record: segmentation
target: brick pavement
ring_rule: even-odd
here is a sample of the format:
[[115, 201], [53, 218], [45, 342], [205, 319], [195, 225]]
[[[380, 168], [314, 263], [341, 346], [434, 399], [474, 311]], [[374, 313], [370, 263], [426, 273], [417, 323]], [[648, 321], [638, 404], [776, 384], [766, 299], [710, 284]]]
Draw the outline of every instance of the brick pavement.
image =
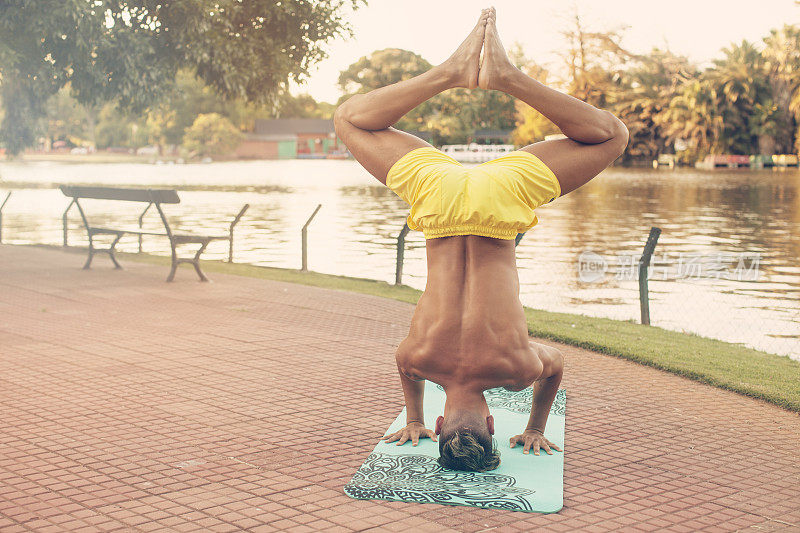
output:
[[565, 468], [565, 507], [559, 514], [545, 515], [430, 505], [351, 500], [341, 490], [404, 404], [392, 355], [407, 330], [413, 306], [370, 296], [248, 278], [216, 274], [214, 283], [203, 285], [182, 269], [175, 284], [164, 283], [165, 267], [127, 261], [125, 271], [113, 271], [102, 256], [92, 271], [81, 271], [82, 255], [41, 248], [0, 245], [0, 531], [18, 531], [366, 531], [597, 531], [616, 530], [673, 531], [800, 530], [800, 417], [770, 405], [626, 361], [566, 346], [568, 403]]

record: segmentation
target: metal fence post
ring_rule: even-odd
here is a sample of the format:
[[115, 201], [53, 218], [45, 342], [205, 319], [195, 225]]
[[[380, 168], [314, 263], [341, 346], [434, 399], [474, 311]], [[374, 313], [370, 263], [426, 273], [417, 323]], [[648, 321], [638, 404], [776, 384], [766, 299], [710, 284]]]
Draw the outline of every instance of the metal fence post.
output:
[[74, 197], [68, 206], [63, 213], [62, 218], [63, 245], [63, 247], [68, 247], [68, 213], [72, 207], [76, 202]]
[[250, 206], [249, 204], [245, 204], [237, 215], [231, 223], [229, 229], [229, 253], [228, 262], [231, 263], [233, 262], [234, 230], [235, 226], [236, 226], [241, 218], [249, 208]]
[[308, 219], [302, 228], [301, 232], [302, 248], [302, 264], [301, 271], [307, 271], [307, 228], [310, 223], [317, 213], [321, 207], [321, 204], [319, 204], [314, 211]]
[[656, 227], [652, 227], [645, 245], [643, 253], [639, 261], [638, 275], [639, 285], [639, 292], [641, 315], [641, 323], [645, 325], [650, 325], [649, 301], [648, 286], [648, 269], [653, 252], [661, 233], [661, 229]]
[[397, 238], [397, 243], [396, 247], [397, 249], [396, 262], [395, 285], [400, 285], [402, 282], [402, 276], [404, 259], [405, 237], [410, 229], [406, 222], [403, 227]]
[[2, 221], [2, 217], [3, 217], [2, 213], [3, 209], [8, 201], [12, 194], [12, 193], [13, 192], [9, 191], [6, 196], [4, 200], [0, 206], [0, 243], [2, 243], [2, 227], [3, 229]]
[[[142, 230], [143, 226], [143, 219], [145, 215], [153, 204], [154, 203], [150, 202], [143, 211], [140, 215], [138, 219], [138, 226], [140, 231]], [[138, 236], [138, 252], [142, 254], [143, 248], [143, 236], [140, 232]]]

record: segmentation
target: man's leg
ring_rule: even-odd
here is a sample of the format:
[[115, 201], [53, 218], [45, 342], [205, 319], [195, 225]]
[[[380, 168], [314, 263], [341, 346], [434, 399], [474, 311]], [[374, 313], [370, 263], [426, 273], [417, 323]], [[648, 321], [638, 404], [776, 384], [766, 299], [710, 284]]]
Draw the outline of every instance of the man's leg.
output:
[[563, 195], [585, 184], [613, 162], [623, 152], [628, 140], [628, 132], [623, 123], [609, 112], [600, 110], [582, 101], [547, 87], [522, 72], [510, 63], [498, 35], [495, 23], [495, 13], [492, 7], [486, 27], [483, 63], [480, 68], [479, 83], [480, 88], [499, 90], [519, 99], [537, 110], [559, 127], [567, 139], [540, 142], [521, 148], [540, 158], [554, 173], [559, 181]]
[[358, 162], [380, 181], [385, 184], [388, 171], [395, 162], [411, 150], [430, 145], [417, 137], [390, 127], [408, 112], [427, 100], [445, 90], [457, 87], [473, 88], [477, 86], [480, 50], [483, 42], [485, 26], [488, 19], [488, 10], [484, 10], [477, 24], [465, 40], [447, 61], [416, 77], [374, 90], [368, 93], [354, 95], [337, 109], [334, 118], [337, 135], [345, 144]]

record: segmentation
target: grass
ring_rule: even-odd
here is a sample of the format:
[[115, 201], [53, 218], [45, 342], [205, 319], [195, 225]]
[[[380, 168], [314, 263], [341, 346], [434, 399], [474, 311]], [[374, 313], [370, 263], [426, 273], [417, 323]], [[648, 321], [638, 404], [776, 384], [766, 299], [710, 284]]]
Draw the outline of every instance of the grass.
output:
[[[722, 341], [630, 322], [526, 308], [525, 312], [529, 331], [532, 335], [622, 358], [765, 401], [795, 412], [800, 412], [800, 363], [787, 357], [767, 353]], [[230, 264], [217, 261], [202, 261], [204, 271], [245, 276], [368, 294], [415, 304], [422, 292], [403, 285], [397, 286], [374, 280], [241, 264]], [[144, 262], [169, 265], [169, 257], [141, 254], [119, 254]]]
[[630, 360], [718, 387], [763, 400], [800, 413], [800, 363], [785, 356], [774, 355], [735, 344], [708, 338], [630, 322], [537, 310], [525, 308], [529, 332], [535, 336], [553, 340]]

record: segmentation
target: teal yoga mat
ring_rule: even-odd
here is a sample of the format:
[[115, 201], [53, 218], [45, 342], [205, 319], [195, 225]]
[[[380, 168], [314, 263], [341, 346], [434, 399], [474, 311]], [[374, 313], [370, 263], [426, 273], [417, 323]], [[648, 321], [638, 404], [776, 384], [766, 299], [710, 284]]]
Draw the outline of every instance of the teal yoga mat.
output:
[[[532, 387], [516, 393], [498, 388], [485, 391], [488, 406], [495, 420], [495, 437], [501, 456], [500, 466], [493, 471], [481, 473], [456, 471], [442, 468], [437, 463], [438, 443], [425, 438], [414, 448], [409, 441], [401, 446], [380, 441], [343, 491], [352, 498], [468, 506], [516, 511], [550, 513], [559, 511], [563, 506], [563, 452], [524, 455], [520, 444], [513, 449], [509, 447], [509, 438], [523, 431], [529, 418], [533, 392]], [[551, 409], [545, 432], [545, 437], [564, 450], [566, 392], [560, 389]], [[443, 411], [445, 396], [443, 389], [434, 383], [426, 382], [425, 389], [424, 416], [429, 428]], [[405, 408], [385, 433], [395, 432], [405, 426]]]

